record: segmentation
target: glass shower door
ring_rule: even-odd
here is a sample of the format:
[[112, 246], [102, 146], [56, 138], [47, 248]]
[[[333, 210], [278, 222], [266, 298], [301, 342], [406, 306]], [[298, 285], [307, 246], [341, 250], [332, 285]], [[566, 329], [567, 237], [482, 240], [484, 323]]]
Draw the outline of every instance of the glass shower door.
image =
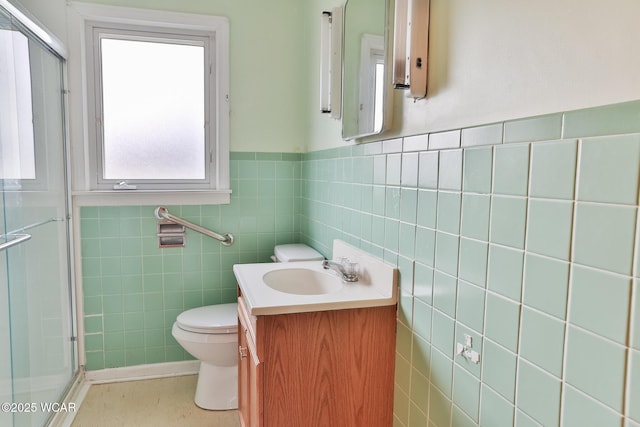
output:
[[42, 42], [29, 30], [0, 7], [0, 97], [0, 234], [0, 292], [0, 402], [14, 403], [13, 411], [0, 413], [0, 426], [43, 426], [54, 413], [46, 406], [61, 400], [77, 370], [77, 361], [72, 302], [68, 183], [66, 175], [64, 86], [63, 81], [64, 59]]
[[[6, 264], [6, 254], [0, 251], [0, 403], [7, 402], [12, 402], [13, 392], [11, 370], [11, 358], [9, 318], [8, 286]], [[4, 197], [0, 193], [0, 235], [6, 235], [6, 230], [4, 220]], [[10, 412], [0, 411], [0, 426], [12, 426], [12, 416]], [[0, 244], [4, 242], [5, 239], [0, 239]]]

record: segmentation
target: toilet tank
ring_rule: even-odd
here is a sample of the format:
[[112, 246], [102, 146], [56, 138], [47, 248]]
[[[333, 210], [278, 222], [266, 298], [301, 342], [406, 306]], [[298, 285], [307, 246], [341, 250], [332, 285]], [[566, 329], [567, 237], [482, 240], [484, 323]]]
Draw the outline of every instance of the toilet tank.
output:
[[271, 258], [276, 262], [288, 262], [307, 261], [324, 260], [324, 257], [314, 249], [304, 244], [285, 244], [275, 246], [274, 251], [274, 257]]

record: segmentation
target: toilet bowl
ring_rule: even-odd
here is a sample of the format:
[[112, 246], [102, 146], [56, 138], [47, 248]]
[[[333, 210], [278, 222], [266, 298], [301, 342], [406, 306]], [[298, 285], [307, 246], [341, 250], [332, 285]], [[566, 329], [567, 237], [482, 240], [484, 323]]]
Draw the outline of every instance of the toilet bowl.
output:
[[[236, 409], [238, 405], [238, 376], [237, 303], [230, 303], [196, 308], [185, 311], [178, 316], [172, 328], [172, 335], [181, 346], [194, 357], [200, 360], [200, 368], [194, 402], [201, 408], [213, 410], [221, 410]], [[321, 254], [304, 244], [287, 244], [275, 246], [273, 260], [279, 262], [289, 262], [319, 260], [325, 259]]]
[[238, 348], [237, 337], [237, 303], [231, 303], [201, 307], [185, 311], [178, 316], [172, 328], [172, 335], [181, 346], [194, 357], [200, 360], [200, 368], [194, 401], [199, 407], [211, 410], [221, 410], [236, 409], [238, 404], [237, 375]]

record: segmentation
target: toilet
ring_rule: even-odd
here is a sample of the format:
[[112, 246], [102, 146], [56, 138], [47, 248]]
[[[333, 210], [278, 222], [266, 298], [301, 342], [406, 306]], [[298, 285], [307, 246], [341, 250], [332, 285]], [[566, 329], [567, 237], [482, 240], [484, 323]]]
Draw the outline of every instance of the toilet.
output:
[[274, 256], [272, 256], [272, 260], [276, 262], [290, 262], [313, 261], [321, 261], [325, 259], [321, 254], [314, 249], [304, 244], [284, 244], [274, 246]]
[[238, 383], [237, 368], [238, 347], [237, 340], [237, 303], [230, 303], [200, 307], [188, 310], [179, 314], [172, 328], [172, 335], [185, 350], [200, 361], [200, 367], [195, 396], [195, 404], [202, 408], [212, 410], [222, 410], [237, 409], [238, 402], [237, 381]]
[[[201, 307], [188, 310], [179, 314], [172, 328], [172, 335], [185, 350], [200, 361], [200, 367], [194, 401], [198, 407], [210, 410], [222, 410], [237, 409], [238, 403], [238, 351], [237, 328], [238, 322], [237, 303], [228, 303]], [[323, 256], [315, 250], [304, 244], [275, 245], [273, 260], [277, 262], [286, 262], [324, 260]]]

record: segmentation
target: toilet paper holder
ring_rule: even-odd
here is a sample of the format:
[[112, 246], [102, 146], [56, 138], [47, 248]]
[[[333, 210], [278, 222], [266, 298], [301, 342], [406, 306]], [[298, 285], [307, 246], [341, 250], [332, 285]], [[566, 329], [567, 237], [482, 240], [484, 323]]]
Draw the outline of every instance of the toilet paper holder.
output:
[[186, 239], [185, 235], [186, 229], [184, 226], [173, 222], [164, 221], [158, 223], [157, 227], [158, 245], [159, 248], [174, 248], [185, 247]]

